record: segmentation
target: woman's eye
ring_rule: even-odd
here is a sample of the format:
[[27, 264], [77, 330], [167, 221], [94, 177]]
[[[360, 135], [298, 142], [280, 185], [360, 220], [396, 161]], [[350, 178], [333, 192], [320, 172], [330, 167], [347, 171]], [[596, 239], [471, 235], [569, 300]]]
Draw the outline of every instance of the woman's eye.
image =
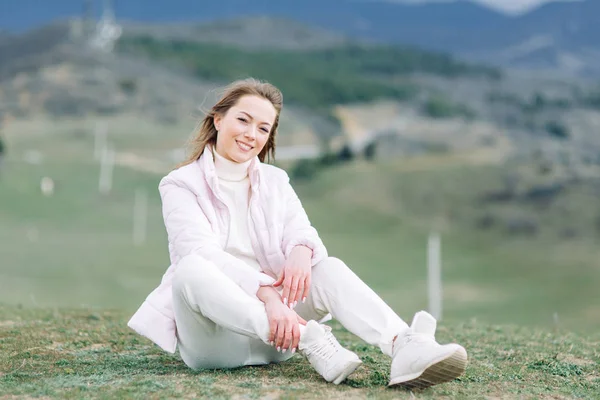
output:
[[247, 122], [248, 121], [244, 118], [240, 117], [237, 119], [243, 122]]
[[261, 128], [262, 131], [266, 133], [269, 133], [269, 130], [265, 128]]

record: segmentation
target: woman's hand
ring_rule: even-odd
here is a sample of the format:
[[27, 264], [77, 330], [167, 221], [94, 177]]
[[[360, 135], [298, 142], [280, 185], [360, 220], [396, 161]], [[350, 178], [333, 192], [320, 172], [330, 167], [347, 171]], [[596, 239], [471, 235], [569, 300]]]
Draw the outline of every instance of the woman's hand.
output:
[[292, 310], [301, 299], [304, 302], [309, 293], [311, 281], [311, 266], [312, 250], [304, 246], [295, 246], [292, 250], [288, 258], [285, 263], [282, 274], [279, 278], [272, 286], [277, 287], [283, 285], [283, 290], [282, 294], [283, 300], [283, 304], [289, 306]]
[[299, 316], [296, 312], [286, 306], [282, 302], [265, 303], [270, 329], [269, 341], [277, 348], [277, 351], [281, 351], [285, 353], [288, 349], [295, 353], [300, 337], [299, 324], [306, 325], [306, 321]]
[[306, 321], [289, 308], [283, 304], [281, 298], [278, 293], [273, 287], [264, 286], [258, 289], [257, 295], [260, 300], [264, 302], [270, 327], [269, 342], [276, 347], [278, 351], [287, 351], [288, 349], [295, 353], [300, 337], [299, 324], [306, 325]]

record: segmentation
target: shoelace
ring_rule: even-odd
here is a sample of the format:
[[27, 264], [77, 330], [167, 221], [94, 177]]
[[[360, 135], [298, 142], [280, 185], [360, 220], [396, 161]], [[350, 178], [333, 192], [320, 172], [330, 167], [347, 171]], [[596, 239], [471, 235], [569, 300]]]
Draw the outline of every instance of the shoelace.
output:
[[[400, 339], [402, 341], [398, 343], [394, 342], [392, 351], [394, 354], [396, 350], [396, 346], [400, 345], [400, 347], [404, 347], [406, 345], [411, 342], [420, 343], [431, 343], [432, 340], [435, 341], [435, 337], [431, 335], [420, 333], [413, 332], [409, 332]], [[397, 342], [400, 338], [397, 338], [396, 340]]]
[[324, 337], [311, 345], [306, 349], [304, 351], [306, 357], [310, 357], [313, 353], [327, 360], [331, 359], [339, 350], [339, 344], [331, 332], [331, 328], [324, 325], [325, 331]]

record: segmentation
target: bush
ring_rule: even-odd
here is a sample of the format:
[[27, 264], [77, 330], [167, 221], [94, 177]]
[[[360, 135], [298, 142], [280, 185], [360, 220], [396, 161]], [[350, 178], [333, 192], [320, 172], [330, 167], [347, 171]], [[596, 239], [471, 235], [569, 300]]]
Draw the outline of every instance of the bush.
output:
[[367, 161], [372, 161], [375, 159], [377, 150], [377, 144], [374, 140], [366, 146], [363, 153], [364, 157]]
[[130, 95], [135, 93], [137, 90], [137, 82], [133, 79], [121, 79], [118, 84], [121, 91], [126, 94]]
[[290, 177], [295, 180], [309, 180], [313, 178], [317, 174], [318, 170], [318, 165], [314, 160], [306, 159], [300, 159], [294, 166], [290, 172]]
[[596, 91], [588, 94], [584, 96], [580, 96], [582, 97], [580, 101], [583, 106], [595, 109], [600, 109], [600, 90], [596, 90]]
[[349, 145], [344, 145], [337, 157], [338, 162], [343, 163], [343, 162], [347, 162], [353, 160], [354, 156], [354, 155]]
[[339, 152], [327, 152], [317, 159], [302, 159], [296, 162], [290, 173], [290, 175], [293, 179], [304, 180], [312, 179], [321, 169], [323, 169], [352, 161], [355, 157], [349, 145], [344, 145]]
[[570, 136], [570, 132], [567, 126], [560, 122], [556, 121], [548, 121], [545, 126], [545, 130], [552, 136], [559, 139], [568, 139]]
[[447, 118], [457, 116], [462, 116], [471, 119], [475, 117], [475, 113], [464, 105], [460, 105], [452, 102], [444, 97], [437, 95], [429, 98], [425, 103], [422, 110], [425, 115], [434, 118]]
[[539, 230], [539, 224], [534, 219], [528, 218], [515, 218], [517, 217], [509, 219], [506, 223], [506, 228], [509, 234], [514, 235], [520, 235], [533, 236], [537, 234]]

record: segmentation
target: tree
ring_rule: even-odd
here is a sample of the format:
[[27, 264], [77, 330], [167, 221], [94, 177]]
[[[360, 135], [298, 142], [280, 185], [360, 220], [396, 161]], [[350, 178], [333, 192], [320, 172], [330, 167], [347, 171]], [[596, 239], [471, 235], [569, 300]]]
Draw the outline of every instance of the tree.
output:
[[568, 139], [570, 136], [570, 132], [568, 127], [562, 123], [557, 121], [550, 121], [546, 123], [545, 130], [552, 136], [559, 139]]
[[364, 156], [367, 161], [372, 161], [374, 160], [376, 155], [377, 145], [376, 141], [372, 141], [365, 147], [364, 152]]
[[342, 163], [352, 161], [354, 157], [354, 155], [349, 145], [347, 144], [343, 146], [338, 155], [338, 161]]

